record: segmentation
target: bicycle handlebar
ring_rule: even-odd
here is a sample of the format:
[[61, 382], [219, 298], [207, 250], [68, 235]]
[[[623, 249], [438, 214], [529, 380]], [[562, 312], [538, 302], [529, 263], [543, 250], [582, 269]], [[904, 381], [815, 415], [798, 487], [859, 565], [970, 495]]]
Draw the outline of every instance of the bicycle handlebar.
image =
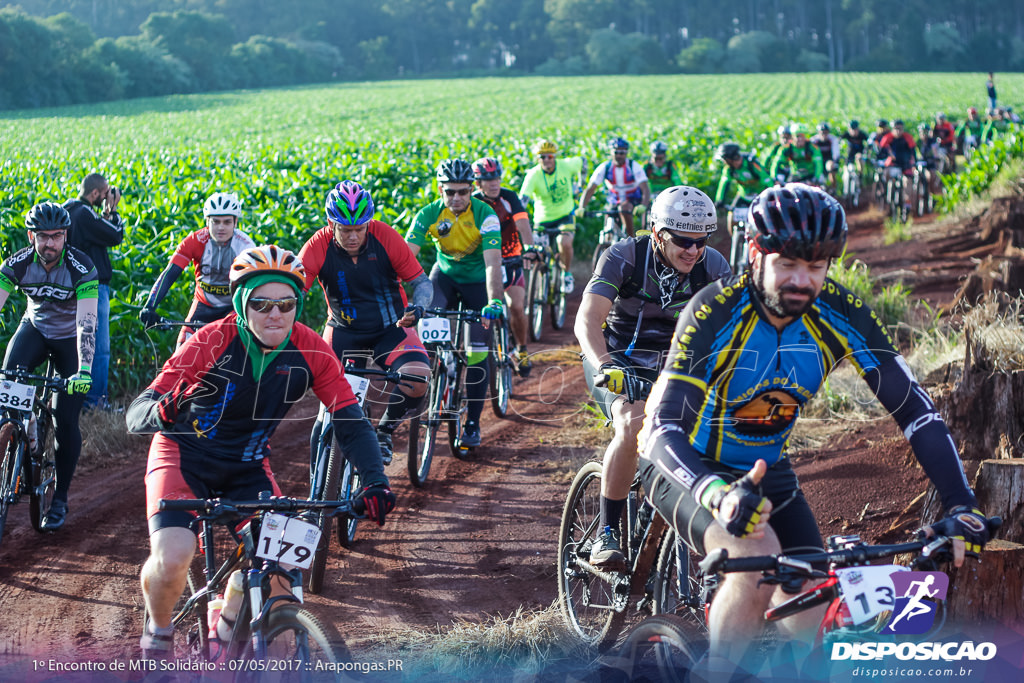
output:
[[[633, 403], [639, 400], [645, 400], [649, 394], [654, 382], [650, 380], [640, 376], [635, 373], [631, 373], [629, 377], [625, 378], [625, 391], [624, 395], [628, 403]], [[601, 373], [595, 376], [595, 386], [604, 388], [610, 380], [610, 376], [606, 373]]]
[[197, 330], [207, 323], [196, 321], [187, 321], [171, 319], [161, 317], [157, 323], [145, 329], [155, 329], [159, 331], [167, 331], [175, 327], [190, 327], [194, 330]]
[[0, 369], [0, 373], [10, 379], [38, 383], [41, 387], [61, 390], [65, 390], [69, 380], [59, 377], [33, 374], [26, 369], [18, 367], [7, 369]]
[[340, 500], [330, 501], [321, 501], [291, 498], [282, 496], [256, 501], [234, 501], [222, 499], [161, 499], [159, 506], [160, 511], [192, 511], [202, 513], [202, 516], [213, 519], [268, 511], [275, 512], [299, 512], [309, 510], [333, 510], [337, 513], [344, 514], [350, 512], [362, 513], [358, 501], [354, 502]]
[[409, 381], [426, 384], [430, 379], [416, 375], [406, 374], [395, 371], [369, 368], [345, 367], [345, 373], [361, 376], [371, 375], [369, 376], [381, 377], [387, 382], [391, 382], [397, 384], [402, 384]]
[[424, 317], [442, 317], [458, 319], [464, 322], [479, 322], [482, 317], [481, 312], [464, 309], [448, 309], [434, 308], [424, 310]]

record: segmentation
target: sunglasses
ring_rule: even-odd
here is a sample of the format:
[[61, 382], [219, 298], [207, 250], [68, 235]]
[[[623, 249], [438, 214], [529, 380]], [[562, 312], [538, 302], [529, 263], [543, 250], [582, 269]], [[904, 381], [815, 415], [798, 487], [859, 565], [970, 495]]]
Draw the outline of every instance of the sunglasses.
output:
[[704, 247], [708, 241], [708, 237], [704, 237], [696, 239], [687, 238], [675, 234], [667, 230], [664, 230], [659, 233], [662, 237], [681, 249], [688, 250], [693, 247], [700, 249]]
[[465, 188], [457, 190], [444, 189], [444, 194], [450, 198], [456, 196], [467, 196], [471, 193], [471, 188]]
[[541, 154], [539, 159], [546, 160], [550, 160], [555, 158], [555, 156], [551, 154]]
[[275, 307], [283, 314], [289, 313], [295, 309], [298, 301], [296, 297], [282, 298], [284, 299], [260, 298], [253, 298], [249, 299], [248, 304], [255, 312], [263, 314], [268, 313]]

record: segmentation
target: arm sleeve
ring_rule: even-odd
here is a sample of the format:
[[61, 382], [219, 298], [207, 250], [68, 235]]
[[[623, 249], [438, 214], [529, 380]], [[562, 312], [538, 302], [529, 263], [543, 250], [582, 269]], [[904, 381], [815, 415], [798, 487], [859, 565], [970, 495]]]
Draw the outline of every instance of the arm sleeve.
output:
[[918, 461], [939, 492], [944, 508], [948, 510], [958, 505], [977, 506], [977, 501], [968, 484], [960, 458], [950, 433], [928, 394], [917, 382], [903, 358], [896, 353], [863, 376], [866, 382], [903, 431]]
[[157, 405], [161, 394], [151, 387], [145, 390], [131, 403], [126, 412], [126, 421], [127, 431], [132, 434], [152, 434], [160, 431], [165, 427], [159, 417]]
[[379, 446], [374, 429], [364, 415], [358, 404], [354, 403], [333, 411], [331, 418], [338, 444], [346, 455], [352, 462], [360, 476], [364, 486], [381, 484], [389, 486], [389, 480], [385, 474]]
[[428, 308], [432, 305], [434, 296], [434, 287], [428, 276], [421, 272], [420, 276], [411, 282], [413, 289], [411, 300], [411, 304], [423, 307], [424, 309]]
[[144, 308], [156, 309], [169, 292], [170, 288], [184, 270], [173, 263], [167, 266], [155, 282], [145, 303]]

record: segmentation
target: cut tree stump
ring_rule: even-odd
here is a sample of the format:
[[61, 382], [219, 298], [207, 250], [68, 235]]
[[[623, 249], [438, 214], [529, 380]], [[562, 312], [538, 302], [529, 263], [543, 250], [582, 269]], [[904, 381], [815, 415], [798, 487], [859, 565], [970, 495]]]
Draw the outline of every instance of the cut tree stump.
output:
[[977, 623], [990, 625], [994, 622], [1018, 628], [1024, 624], [1024, 580], [1024, 545], [996, 539], [987, 544], [979, 562], [968, 558], [960, 569], [949, 566], [950, 582], [947, 604], [950, 619], [958, 623]]

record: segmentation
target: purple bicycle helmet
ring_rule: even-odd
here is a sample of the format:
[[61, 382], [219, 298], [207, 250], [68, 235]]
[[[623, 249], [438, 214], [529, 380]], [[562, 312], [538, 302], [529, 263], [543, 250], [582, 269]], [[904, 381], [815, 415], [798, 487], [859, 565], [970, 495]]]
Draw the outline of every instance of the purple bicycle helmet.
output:
[[329, 194], [326, 201], [326, 210], [327, 216], [331, 221], [344, 225], [360, 225], [366, 223], [373, 217], [375, 209], [371, 194], [357, 182], [349, 180], [338, 183]]

